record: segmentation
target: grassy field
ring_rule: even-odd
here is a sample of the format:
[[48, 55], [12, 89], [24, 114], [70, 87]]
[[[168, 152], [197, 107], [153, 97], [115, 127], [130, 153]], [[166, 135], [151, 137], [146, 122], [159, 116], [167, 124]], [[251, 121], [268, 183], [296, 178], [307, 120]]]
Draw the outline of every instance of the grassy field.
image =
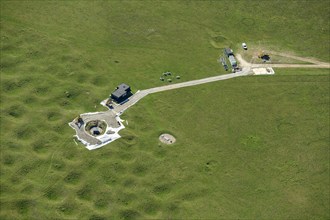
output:
[[[303, 1], [164, 1], [90, 1], [1, 1], [1, 135], [0, 219], [151, 219], [205, 218], [222, 219], [253, 218], [270, 219], [329, 219], [330, 200], [329, 155], [329, 89], [330, 74], [328, 69], [275, 69], [277, 75], [268, 77], [245, 77], [147, 96], [122, 116], [130, 123], [121, 133], [123, 138], [98, 150], [88, 151], [80, 144], [76, 146], [72, 139], [74, 131], [66, 124], [80, 113], [104, 110], [99, 104], [121, 81], [130, 84], [135, 91], [165, 84], [158, 80], [161, 73], [168, 70], [180, 75], [182, 81], [226, 73], [217, 62], [222, 47], [230, 46], [237, 50], [241, 41], [303, 56], [312, 57], [329, 62], [329, 6], [326, 0], [313, 3]], [[172, 133], [178, 140], [173, 146], [159, 144], [158, 137], [163, 132]]]

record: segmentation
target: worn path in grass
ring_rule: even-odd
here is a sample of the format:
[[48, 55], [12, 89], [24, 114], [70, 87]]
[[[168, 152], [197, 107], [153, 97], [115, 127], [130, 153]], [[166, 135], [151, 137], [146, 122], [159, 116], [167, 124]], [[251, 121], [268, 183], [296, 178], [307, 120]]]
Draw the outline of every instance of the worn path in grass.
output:
[[271, 52], [272, 54], [290, 58], [306, 62], [313, 63], [311, 64], [256, 64], [250, 63], [243, 59], [241, 55], [239, 54], [236, 56], [241, 65], [245, 67], [249, 67], [253, 68], [264, 67], [284, 68], [330, 68], [330, 63], [323, 62], [316, 60], [312, 58], [305, 58], [287, 54], [283, 53], [273, 52]]
[[229, 79], [237, 77], [249, 75], [251, 72], [251, 68], [249, 67], [244, 67], [243, 70], [235, 73], [204, 78], [202, 79], [189, 81], [181, 83], [174, 84], [158, 87], [148, 89], [139, 91], [130, 98], [128, 102], [127, 102], [122, 105], [117, 106], [112, 110], [115, 112], [120, 114], [131, 106], [138, 102], [141, 99], [149, 94], [171, 90], [185, 87], [194, 86], [202, 84], [209, 83], [217, 81]]

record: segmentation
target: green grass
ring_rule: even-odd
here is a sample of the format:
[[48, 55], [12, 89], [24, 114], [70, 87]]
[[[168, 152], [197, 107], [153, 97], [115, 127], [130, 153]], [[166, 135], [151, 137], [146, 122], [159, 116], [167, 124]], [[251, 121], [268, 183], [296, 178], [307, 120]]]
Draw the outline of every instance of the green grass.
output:
[[[0, 219], [167, 219], [190, 218], [305, 219], [329, 219], [329, 77], [329, 69], [275, 69], [276, 76], [245, 77], [150, 95], [122, 115], [130, 124], [121, 132], [122, 138], [98, 150], [88, 151], [81, 144], [75, 145], [72, 138], [74, 131], [66, 124], [81, 113], [105, 110], [99, 103], [120, 83], [125, 82], [135, 90], [164, 85], [158, 78], [165, 70], [181, 76], [180, 82], [225, 73], [216, 60], [223, 53], [219, 48], [227, 46], [237, 49], [242, 41], [256, 45], [266, 45], [277, 50], [315, 58], [329, 62], [329, 6], [325, 0], [315, 3], [296, 1], [225, 1], [218, 2], [170, 1], [166, 2], [144, 1], [95, 1], [42, 2], [38, 1], [1, 1], [1, 119]], [[171, 133], [178, 141], [171, 146], [160, 144], [158, 138], [161, 133]]]
[[276, 75], [286, 76], [290, 75], [299, 76], [303, 75], [318, 76], [326, 76], [330, 74], [330, 70], [328, 69], [320, 69], [310, 68], [312, 69], [305, 68], [301, 68], [289, 69], [291, 68], [285, 69], [281, 69], [275, 68]]

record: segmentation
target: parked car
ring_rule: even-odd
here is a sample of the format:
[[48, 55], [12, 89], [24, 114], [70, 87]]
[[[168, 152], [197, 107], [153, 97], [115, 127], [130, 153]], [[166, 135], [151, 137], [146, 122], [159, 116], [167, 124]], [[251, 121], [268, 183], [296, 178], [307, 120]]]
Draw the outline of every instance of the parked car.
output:
[[247, 44], [246, 43], [242, 43], [242, 48], [245, 50], [249, 49], [247, 48]]

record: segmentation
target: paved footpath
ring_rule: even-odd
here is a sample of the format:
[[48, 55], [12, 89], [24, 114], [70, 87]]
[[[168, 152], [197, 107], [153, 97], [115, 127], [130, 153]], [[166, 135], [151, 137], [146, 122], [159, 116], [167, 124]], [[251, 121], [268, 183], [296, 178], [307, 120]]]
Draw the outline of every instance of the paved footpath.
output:
[[309, 58], [301, 58], [290, 55], [282, 54], [281, 55], [296, 59], [313, 63], [314, 64], [253, 64], [246, 61], [242, 58], [240, 54], [237, 54], [237, 58], [243, 68], [243, 70], [239, 72], [222, 75], [184, 82], [180, 83], [157, 87], [139, 91], [129, 98], [129, 100], [124, 104], [115, 106], [114, 109], [105, 112], [89, 113], [81, 115], [83, 120], [87, 122], [91, 120], [102, 120], [106, 121], [109, 126], [117, 131], [116, 136], [106, 137], [106, 140], [96, 138], [88, 134], [84, 130], [84, 126], [78, 127], [77, 126], [74, 119], [69, 125], [76, 130], [76, 136], [81, 140], [82, 140], [89, 150], [95, 149], [103, 146], [111, 142], [120, 137], [117, 132], [124, 127], [120, 120], [119, 116], [127, 109], [149, 94], [171, 90], [186, 87], [192, 86], [224, 80], [242, 76], [252, 75], [252, 69], [262, 67], [275, 67], [280, 68], [287, 67], [330, 68], [330, 64], [322, 62]]
[[251, 73], [251, 68], [249, 67], [244, 67], [242, 71], [234, 73], [224, 75], [220, 75], [212, 77], [204, 78], [202, 79], [189, 81], [185, 82], [158, 87], [148, 89], [139, 91], [129, 98], [129, 101], [121, 105], [116, 106], [113, 110], [115, 113], [120, 114], [124, 112], [127, 109], [149, 94], [171, 90], [185, 87], [194, 86], [207, 83], [223, 80], [225, 80], [237, 77], [250, 75]]
[[113, 109], [115, 113], [120, 114], [128, 108], [133, 105], [141, 99], [149, 94], [175, 89], [203, 84], [232, 78], [241, 76], [245, 76], [251, 74], [253, 68], [267, 67], [282, 68], [330, 68], [330, 64], [324, 62], [318, 61], [312, 58], [304, 58], [286, 54], [271, 52], [274, 54], [280, 55], [286, 57], [292, 58], [303, 61], [313, 63], [311, 64], [256, 64], [250, 63], [244, 60], [240, 54], [237, 54], [237, 58], [243, 68], [243, 70], [239, 72], [230, 74], [222, 75], [196, 80], [189, 81], [181, 83], [167, 85], [139, 91], [130, 98], [129, 101], [122, 105], [117, 106]]
[[[198, 85], [223, 80], [229, 79], [237, 77], [244, 76], [251, 74], [251, 67], [245, 67], [242, 71], [235, 73], [228, 74], [215, 76], [202, 79], [189, 81], [185, 82], [158, 87], [153, 88], [139, 91], [129, 98], [129, 99], [125, 104], [115, 106], [114, 109], [103, 112], [87, 113], [80, 115], [85, 123], [92, 120], [103, 120], [112, 128], [117, 128], [123, 125], [117, 121], [116, 116], [120, 115], [127, 109], [149, 94], [171, 90], [186, 87]], [[72, 128], [76, 130], [76, 136], [79, 140], [83, 141], [89, 150], [96, 149], [116, 139], [113, 138], [109, 139], [107, 143], [102, 142], [101, 140], [86, 133], [84, 125], [79, 127], [75, 124], [75, 120], [69, 123]]]

